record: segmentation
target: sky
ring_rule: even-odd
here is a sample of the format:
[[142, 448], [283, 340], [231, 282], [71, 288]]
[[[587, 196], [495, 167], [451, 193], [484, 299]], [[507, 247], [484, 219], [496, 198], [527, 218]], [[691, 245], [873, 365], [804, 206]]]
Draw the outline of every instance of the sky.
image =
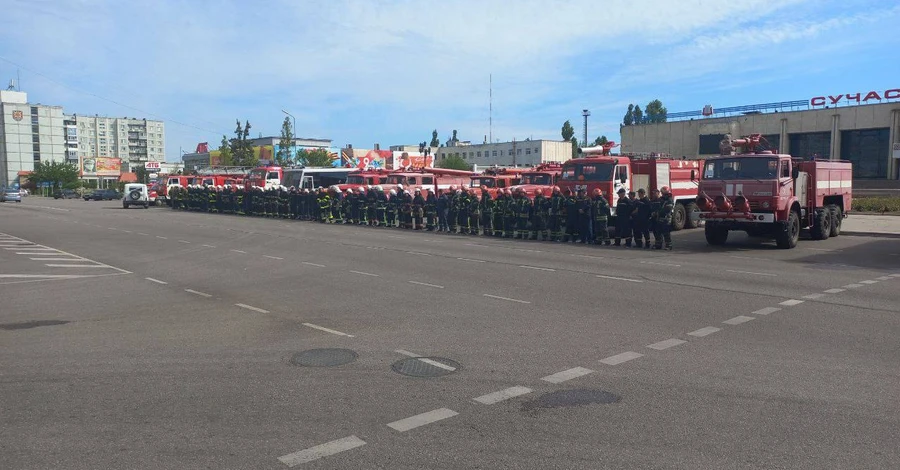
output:
[[561, 126], [568, 119], [582, 136], [582, 109], [590, 109], [589, 140], [603, 134], [616, 141], [627, 105], [660, 99], [670, 112], [695, 111], [710, 103], [716, 108], [900, 88], [900, 33], [900, 3], [886, 0], [726, 0], [572, 0], [568, 1], [416, 0], [174, 1], [0, 0], [0, 85], [17, 75], [31, 102], [64, 106], [64, 112], [165, 120], [167, 161], [180, 161], [180, 150], [193, 151], [199, 141], [216, 148], [224, 135], [232, 137], [236, 119], [251, 121], [252, 135], [279, 135], [286, 110], [296, 118], [297, 136], [332, 139], [335, 146], [366, 148], [430, 141], [433, 128], [444, 143], [455, 128], [460, 139], [481, 143], [490, 132], [494, 140], [559, 139]]

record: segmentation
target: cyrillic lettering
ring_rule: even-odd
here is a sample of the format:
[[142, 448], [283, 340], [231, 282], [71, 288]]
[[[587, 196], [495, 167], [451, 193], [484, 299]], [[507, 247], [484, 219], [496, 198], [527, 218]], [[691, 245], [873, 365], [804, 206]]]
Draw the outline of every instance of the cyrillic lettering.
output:
[[811, 107], [812, 106], [820, 106], [825, 105], [825, 97], [815, 97], [810, 100]]
[[861, 100], [861, 93], [857, 93], [854, 95], [847, 94], [845, 98], [849, 101], [856, 101], [858, 104]]
[[827, 97], [830, 99], [832, 105], [833, 104], [837, 104], [841, 99], [841, 98], [845, 95], [841, 94], [836, 97], [832, 96]]
[[900, 99], [900, 89], [889, 89], [891, 90], [886, 90], [884, 94], [884, 99]]
[[880, 95], [876, 92], [874, 91], [870, 91], [863, 99], [864, 102], [869, 100], [871, 99], [875, 99], [880, 101], [881, 99]]

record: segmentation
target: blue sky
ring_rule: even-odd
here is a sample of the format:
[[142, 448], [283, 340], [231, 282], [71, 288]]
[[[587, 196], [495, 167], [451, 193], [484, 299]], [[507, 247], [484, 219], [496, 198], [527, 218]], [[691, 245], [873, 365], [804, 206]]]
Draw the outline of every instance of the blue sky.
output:
[[0, 79], [4, 85], [20, 68], [21, 86], [32, 102], [62, 105], [67, 113], [160, 118], [167, 122], [167, 160], [178, 160], [179, 146], [191, 151], [202, 140], [216, 147], [223, 134], [232, 135], [235, 118], [251, 120], [253, 134], [278, 135], [285, 108], [296, 117], [299, 136], [331, 138], [337, 147], [350, 143], [361, 148], [422, 142], [437, 128], [442, 142], [457, 128], [461, 139], [480, 143], [488, 132], [488, 75], [493, 74], [493, 134], [495, 139], [560, 138], [560, 126], [569, 118], [581, 136], [581, 109], [590, 108], [589, 138], [604, 134], [618, 141], [618, 129], [627, 104], [660, 99], [671, 112], [789, 100], [900, 87], [899, 33], [900, 7], [897, 2], [861, 0], [822, 1], [696, 0], [480, 1], [374, 0], [244, 1], [180, 1], [0, 0]]

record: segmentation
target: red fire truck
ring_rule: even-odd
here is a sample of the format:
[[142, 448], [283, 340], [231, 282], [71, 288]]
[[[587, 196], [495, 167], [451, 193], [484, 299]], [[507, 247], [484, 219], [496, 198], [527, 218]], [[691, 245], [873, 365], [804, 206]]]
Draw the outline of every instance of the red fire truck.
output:
[[387, 180], [384, 190], [394, 189], [399, 185], [403, 185], [404, 189], [412, 191], [415, 189], [422, 189], [423, 191], [429, 188], [436, 190], [441, 189], [448, 189], [452, 186], [460, 187], [464, 187], [469, 184], [470, 178], [475, 175], [473, 172], [462, 170], [457, 170], [438, 168], [429, 168], [425, 169], [408, 171], [395, 171], [389, 174]]
[[[492, 197], [496, 197], [499, 190], [510, 188], [521, 183], [521, 175], [528, 169], [524, 168], [488, 168], [480, 174], [472, 175], [468, 183], [470, 187], [475, 188], [486, 187], [488, 192]], [[480, 190], [476, 193], [480, 195]]]
[[367, 186], [386, 185], [390, 171], [383, 169], [364, 169], [352, 172], [347, 175], [346, 183], [338, 185], [339, 188], [342, 192], [348, 189], [355, 190], [360, 187]]
[[548, 162], [527, 170], [521, 174], [521, 179], [520, 184], [511, 188], [513, 191], [521, 189], [525, 191], [526, 196], [533, 199], [537, 190], [541, 190], [545, 196], [549, 196], [552, 192], [552, 188], [557, 185], [560, 176], [562, 172], [562, 164], [554, 162]]
[[726, 243], [729, 231], [740, 230], [751, 236], [772, 237], [779, 248], [788, 249], [796, 246], [801, 230], [808, 229], [812, 239], [822, 240], [839, 235], [843, 219], [852, 206], [852, 162], [812, 159], [806, 160], [767, 151], [756, 150], [764, 140], [758, 133], [745, 138], [735, 140], [729, 143], [737, 151], [734, 155], [726, 148], [728, 154], [706, 160], [697, 201], [705, 227], [706, 240], [712, 246]]

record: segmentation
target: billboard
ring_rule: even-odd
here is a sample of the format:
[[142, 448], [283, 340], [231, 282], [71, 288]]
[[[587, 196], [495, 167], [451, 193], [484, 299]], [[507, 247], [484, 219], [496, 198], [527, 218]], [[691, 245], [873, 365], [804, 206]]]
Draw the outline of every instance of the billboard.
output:
[[[254, 146], [253, 151], [254, 155], [258, 161], [274, 161], [274, 147], [270, 145], [271, 146]], [[214, 150], [209, 152], [209, 165], [215, 166], [226, 165], [222, 160], [220, 150]]]
[[380, 169], [385, 168], [390, 169], [389, 164], [391, 160], [392, 151], [386, 150], [373, 150], [349, 148], [341, 149], [341, 162], [344, 167], [355, 167], [361, 169]]
[[392, 154], [390, 169], [395, 170], [399, 169], [408, 170], [428, 168], [433, 168], [434, 164], [434, 155], [426, 155], [420, 152], [393, 151]]
[[94, 177], [103, 176], [118, 177], [121, 173], [121, 159], [117, 158], [103, 157], [82, 157], [80, 167], [82, 177]]

